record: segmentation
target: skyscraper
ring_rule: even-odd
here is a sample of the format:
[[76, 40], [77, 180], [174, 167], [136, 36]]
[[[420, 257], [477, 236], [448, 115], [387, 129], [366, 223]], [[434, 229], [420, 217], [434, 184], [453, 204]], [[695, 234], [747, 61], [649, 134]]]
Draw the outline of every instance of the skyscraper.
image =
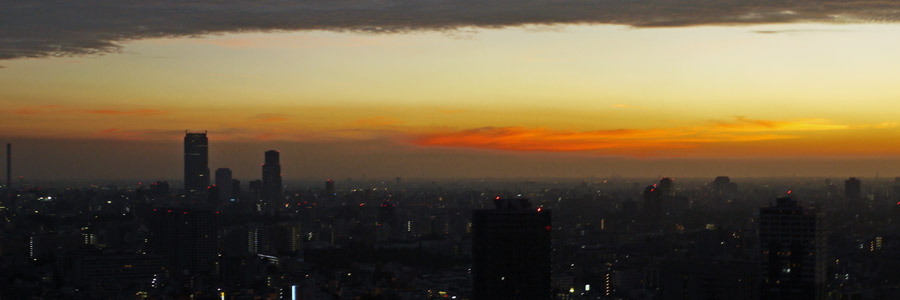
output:
[[823, 215], [817, 215], [816, 208], [799, 206], [792, 198], [778, 198], [774, 206], [760, 208], [760, 236], [761, 270], [763, 280], [762, 299], [822, 299], [825, 285], [826, 249]]
[[657, 224], [664, 215], [664, 203], [672, 194], [673, 179], [667, 177], [659, 179], [659, 182], [646, 187], [643, 192], [644, 202], [644, 215], [648, 222], [649, 223]]
[[12, 156], [11, 149], [11, 145], [9, 142], [7, 145], [6, 153], [7, 151], [6, 170], [6, 188], [9, 189], [11, 188], [12, 179], [11, 174], [11, 162]]
[[325, 183], [325, 193], [327, 197], [332, 197], [336, 195], [334, 181], [331, 179], [327, 179]]
[[6, 167], [6, 184], [5, 188], [6, 194], [4, 199], [2, 199], [2, 204], [7, 207], [7, 209], [15, 211], [15, 207], [13, 195], [12, 191], [11, 162], [12, 157], [11, 148], [11, 144], [8, 143], [6, 148], [7, 152]]
[[206, 132], [198, 133], [186, 132], [184, 143], [184, 174], [185, 194], [193, 194], [200, 193], [206, 190], [210, 183], [209, 175], [210, 171], [208, 164], [208, 140]]
[[850, 177], [849, 179], [845, 180], [845, 198], [849, 200], [861, 199], [861, 180], [854, 177]]
[[495, 210], [476, 210], [473, 214], [473, 267], [474, 281], [473, 300], [513, 299], [551, 299], [551, 215], [549, 211], [530, 207], [528, 199], [495, 199]]
[[233, 194], [234, 190], [232, 185], [233, 185], [232, 171], [227, 168], [218, 168], [215, 173], [215, 182], [219, 192], [219, 201], [228, 201], [233, 198]]
[[262, 198], [267, 204], [280, 204], [282, 201], [282, 178], [280, 164], [280, 152], [276, 150], [270, 150], [265, 152], [265, 162], [262, 166], [262, 179], [263, 183]]

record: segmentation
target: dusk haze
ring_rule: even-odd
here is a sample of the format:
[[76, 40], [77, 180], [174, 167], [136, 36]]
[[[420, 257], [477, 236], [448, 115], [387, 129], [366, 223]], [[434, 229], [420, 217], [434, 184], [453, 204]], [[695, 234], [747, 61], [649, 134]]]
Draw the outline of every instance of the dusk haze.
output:
[[7, 146], [0, 192], [0, 299], [647, 299], [887, 299], [900, 293], [900, 259], [900, 123], [900, 1], [503, 0], [497, 1], [408, 0], [36, 1], [0, 0], [0, 143]]

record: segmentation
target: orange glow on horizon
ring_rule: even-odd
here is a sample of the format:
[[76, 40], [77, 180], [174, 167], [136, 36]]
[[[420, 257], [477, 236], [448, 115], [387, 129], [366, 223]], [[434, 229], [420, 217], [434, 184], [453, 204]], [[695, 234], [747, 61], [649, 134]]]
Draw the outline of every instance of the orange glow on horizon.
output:
[[820, 156], [837, 155], [875, 155], [890, 154], [892, 150], [886, 141], [875, 138], [870, 139], [852, 133], [881, 127], [874, 125], [852, 126], [832, 123], [819, 119], [788, 121], [754, 120], [740, 117], [731, 122], [714, 122], [703, 126], [649, 129], [626, 129], [587, 131], [554, 130], [543, 128], [509, 127], [490, 127], [456, 131], [446, 131], [419, 135], [412, 142], [418, 145], [425, 146], [533, 152], [579, 152], [606, 155], [644, 157], [733, 157], [760, 156], [764, 157], [806, 155]]

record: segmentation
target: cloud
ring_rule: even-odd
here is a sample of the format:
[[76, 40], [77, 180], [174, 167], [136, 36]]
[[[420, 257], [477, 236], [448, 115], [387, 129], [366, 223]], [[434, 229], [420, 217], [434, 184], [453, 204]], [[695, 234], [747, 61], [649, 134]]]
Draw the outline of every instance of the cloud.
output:
[[806, 33], [829, 32], [849, 32], [846, 30], [822, 29], [791, 29], [787, 30], [756, 30], [751, 32], [762, 34], [785, 34]]
[[142, 116], [157, 115], [165, 113], [164, 111], [151, 109], [124, 110], [103, 109], [90, 109], [86, 110], [79, 110], [78, 112], [82, 113], [91, 114], [103, 115], [118, 116], [129, 116], [138, 115]]
[[639, 27], [662, 27], [716, 24], [753, 24], [809, 22], [836, 23], [894, 22], [900, 20], [900, 1], [874, 0], [855, 1], [837, 0], [808, 1], [682, 0], [655, 0], [637, 1], [615, 0], [503, 0], [491, 1], [457, 0], [318, 0], [293, 1], [283, 0], [238, 1], [161, 0], [153, 1], [128, 0], [36, 1], [0, 0], [0, 59], [97, 54], [117, 51], [123, 41], [158, 37], [197, 36], [230, 32], [263, 31], [322, 30], [390, 33], [423, 30], [458, 32], [474, 27], [491, 28], [526, 25], [585, 24], [615, 24]]
[[266, 123], [273, 123], [282, 122], [288, 120], [287, 115], [283, 114], [266, 113], [262, 113], [254, 116], [250, 118], [250, 120], [263, 122]]
[[184, 134], [184, 130], [167, 130], [145, 129], [132, 129], [110, 128], [98, 130], [93, 137], [98, 138], [118, 140], [141, 141], [149, 141], [172, 140], [178, 137], [182, 137]]
[[376, 116], [374, 117], [357, 120], [354, 124], [356, 125], [370, 127], [385, 127], [390, 126], [397, 125], [401, 122], [395, 118], [380, 116]]
[[20, 115], [35, 115], [49, 113], [53, 113], [57, 114], [62, 113], [78, 113], [98, 115], [121, 116], [149, 116], [169, 113], [161, 110], [149, 109], [120, 110], [114, 109], [79, 109], [71, 107], [66, 107], [61, 105], [51, 104], [49, 105], [27, 105], [12, 109], [0, 109], [0, 113], [10, 113]]
[[109, 129], [104, 129], [97, 132], [100, 134], [108, 134], [113, 133], [120, 130], [117, 128], [107, 128]]
[[754, 120], [743, 117], [736, 117], [730, 122], [719, 121], [704, 125], [691, 127], [647, 129], [628, 129], [581, 131], [555, 130], [543, 128], [508, 127], [488, 127], [454, 131], [448, 131], [423, 134], [412, 138], [413, 143], [422, 146], [432, 146], [517, 151], [558, 152], [591, 152], [609, 155], [644, 156], [665, 156], [668, 151], [677, 150], [681, 153], [691, 153], [683, 149], [692, 149], [712, 145], [795, 139], [803, 137], [802, 132], [845, 130], [851, 128], [845, 125], [833, 124], [821, 119], [810, 119], [791, 121]]

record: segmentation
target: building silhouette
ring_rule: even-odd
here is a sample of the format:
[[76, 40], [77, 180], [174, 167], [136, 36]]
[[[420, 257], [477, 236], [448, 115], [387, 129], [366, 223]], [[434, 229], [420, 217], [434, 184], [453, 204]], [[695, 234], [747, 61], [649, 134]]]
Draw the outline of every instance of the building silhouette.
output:
[[9, 189], [11, 188], [12, 180], [11, 172], [12, 150], [11, 145], [12, 144], [8, 143], [6, 149], [7, 156], [5, 157], [7, 158], [6, 163], [6, 188]]
[[762, 299], [794, 299], [803, 300], [824, 299], [826, 256], [826, 240], [823, 215], [814, 208], [801, 206], [789, 197], [777, 198], [775, 205], [760, 209], [760, 226], [759, 230], [762, 283]]
[[861, 181], [855, 177], [851, 177], [845, 181], [845, 198], [849, 200], [855, 200], [861, 198]]
[[729, 177], [725, 176], [719, 176], [714, 179], [712, 185], [714, 193], [721, 194], [733, 193], [737, 192], [737, 185], [731, 181]]
[[643, 190], [644, 206], [644, 216], [648, 224], [657, 225], [665, 214], [664, 207], [665, 201], [671, 197], [673, 192], [673, 181], [670, 177], [665, 177], [660, 179], [657, 183], [648, 186]]
[[473, 300], [513, 299], [521, 300], [532, 299], [551, 299], [551, 215], [549, 211], [531, 207], [527, 199], [498, 199], [495, 200], [495, 209], [474, 211], [472, 221], [473, 231], [472, 244], [473, 266]]
[[7, 142], [6, 149], [6, 177], [5, 188], [6, 194], [4, 199], [2, 199], [2, 205], [6, 207], [6, 209], [12, 211], [16, 211], [16, 205], [14, 195], [12, 188], [12, 177], [11, 173], [12, 155], [12, 151], [11, 144]]
[[150, 224], [150, 243], [152, 252], [161, 256], [169, 267], [173, 269], [179, 274], [188, 273], [194, 275], [204, 275], [214, 270], [218, 254], [217, 213], [212, 211], [192, 210], [169, 208], [158, 208], [153, 211]]
[[215, 173], [215, 184], [218, 189], [219, 197], [219, 201], [228, 201], [234, 197], [233, 193], [234, 193], [232, 173], [231, 169], [225, 168], [218, 168]]
[[270, 150], [265, 152], [265, 162], [262, 166], [262, 199], [269, 205], [274, 205], [281, 204], [282, 200], [282, 177], [280, 163], [280, 152], [276, 150]]
[[336, 196], [335, 185], [334, 181], [331, 179], [327, 179], [325, 183], [325, 192], [327, 197], [331, 197]]
[[208, 140], [206, 132], [196, 133], [186, 132], [184, 140], [184, 174], [185, 194], [196, 194], [204, 192], [210, 184], [210, 170], [208, 166]]

